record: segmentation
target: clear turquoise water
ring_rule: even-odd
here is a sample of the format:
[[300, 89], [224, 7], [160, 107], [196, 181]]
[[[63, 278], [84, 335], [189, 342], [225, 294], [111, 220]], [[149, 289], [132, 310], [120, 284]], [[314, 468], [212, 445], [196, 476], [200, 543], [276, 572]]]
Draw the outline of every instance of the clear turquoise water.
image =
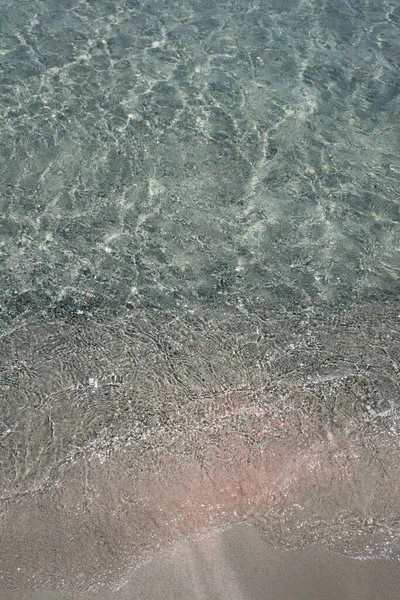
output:
[[[363, 466], [345, 507], [332, 500], [328, 519], [315, 516], [325, 492], [308, 490], [301, 496], [307, 515], [305, 533], [296, 533], [300, 515], [286, 507], [288, 534], [268, 524], [262, 511], [251, 517], [267, 530], [269, 541], [297, 544], [319, 539], [351, 554], [396, 556], [399, 513], [397, 468], [399, 391], [399, 42], [400, 11], [396, 2], [292, 0], [195, 2], [87, 1], [1, 2], [0, 271], [1, 366], [0, 449], [4, 510], [11, 512], [27, 497], [35, 507], [39, 493], [49, 497], [64, 486], [73, 467], [96, 460], [151, 454], [149, 471], [157, 472], [157, 455], [176, 442], [186, 457], [197, 446], [213, 447], [210, 421], [221, 403], [235, 406], [223, 429], [251, 439], [252, 421], [274, 418], [283, 423], [302, 414], [318, 421], [329, 436], [355, 445]], [[292, 439], [307, 433], [285, 429], [287, 448], [298, 448]], [[3, 567], [4, 581], [13, 581], [12, 566]], [[377, 535], [375, 542], [361, 543], [366, 534]]]

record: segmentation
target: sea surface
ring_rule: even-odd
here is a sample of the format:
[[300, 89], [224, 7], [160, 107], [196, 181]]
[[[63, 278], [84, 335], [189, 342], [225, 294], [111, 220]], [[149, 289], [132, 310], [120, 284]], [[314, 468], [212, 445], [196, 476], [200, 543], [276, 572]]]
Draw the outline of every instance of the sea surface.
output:
[[396, 0], [114, 0], [0, 0], [0, 590], [115, 587], [136, 564], [181, 540], [244, 522], [253, 525], [271, 545], [293, 548], [317, 543], [358, 560], [400, 560], [400, 224], [400, 6]]

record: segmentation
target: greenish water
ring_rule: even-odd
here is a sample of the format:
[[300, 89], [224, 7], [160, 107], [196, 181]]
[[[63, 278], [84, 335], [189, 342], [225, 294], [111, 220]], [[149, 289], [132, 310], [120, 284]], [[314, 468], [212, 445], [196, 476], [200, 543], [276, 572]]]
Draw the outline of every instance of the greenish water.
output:
[[[196, 2], [89, 1], [1, 2], [0, 291], [1, 352], [0, 450], [4, 540], [0, 568], [5, 587], [30, 586], [36, 569], [38, 580], [93, 581], [106, 571], [107, 556], [137, 556], [175, 539], [180, 526], [149, 537], [150, 526], [135, 504], [129, 508], [129, 522], [138, 523], [134, 547], [97, 508], [82, 518], [92, 542], [71, 547], [67, 541], [71, 506], [86, 506], [89, 474], [95, 488], [111, 478], [106, 465], [129, 474], [129, 482], [140, 480], [141, 507], [148, 503], [139, 472], [148, 472], [150, 490], [165, 469], [179, 482], [167, 509], [179, 521], [185, 476], [173, 470], [186, 461], [211, 481], [237, 451], [232, 434], [249, 455], [265, 453], [283, 438], [286, 464], [304, 451], [303, 482], [318, 463], [324, 476], [309, 486], [282, 487], [284, 502], [266, 509], [251, 494], [250, 509], [233, 510], [221, 521], [249, 520], [257, 524], [271, 542], [295, 545], [320, 540], [352, 556], [398, 558], [399, 340], [399, 41], [400, 11], [396, 2], [296, 0]], [[100, 538], [111, 545], [94, 572], [71, 557], [79, 546], [93, 551], [92, 565], [100, 554]], [[122, 507], [123, 485], [113, 481], [104, 504]], [[35, 562], [29, 563], [30, 535], [44, 538]], [[37, 531], [29, 532], [20, 512], [37, 516]], [[59, 564], [48, 557], [49, 539], [63, 538], [54, 544]], [[51, 535], [44, 533], [45, 515], [54, 510]], [[73, 494], [67, 491], [77, 477], [81, 484]], [[347, 497], [340, 502], [339, 479]]]

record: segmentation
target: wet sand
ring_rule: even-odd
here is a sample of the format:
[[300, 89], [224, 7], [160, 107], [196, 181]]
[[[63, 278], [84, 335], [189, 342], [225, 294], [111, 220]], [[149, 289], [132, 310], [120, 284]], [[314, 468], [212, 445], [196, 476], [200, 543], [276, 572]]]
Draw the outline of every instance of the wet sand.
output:
[[[317, 422], [304, 422], [295, 429], [303, 431], [300, 440], [265, 437], [256, 449], [248, 447], [243, 438], [232, 432], [223, 435], [230, 442], [217, 447], [206, 446], [216, 462], [209, 461], [205, 452], [201, 465], [190, 459], [158, 455], [151, 461], [131, 465], [128, 453], [110, 460], [76, 464], [61, 486], [10, 504], [1, 521], [3, 550], [0, 567], [0, 600], [109, 600], [181, 600], [336, 599], [396, 599], [400, 588], [400, 562], [388, 559], [358, 560], [339, 555], [321, 545], [310, 545], [311, 540], [300, 531], [303, 548], [295, 550], [269, 545], [249, 523], [259, 524], [261, 529], [276, 526], [284, 533], [290, 524], [292, 534], [305, 518], [310, 507], [329, 522], [345, 508], [357, 510], [357, 515], [370, 514], [377, 501], [374, 489], [384, 491], [370, 461], [364, 466], [358, 446], [321, 429]], [[286, 511], [297, 506], [303, 510], [286, 521]], [[386, 500], [398, 498], [397, 486], [383, 495]], [[141, 563], [147, 547], [153, 558]], [[198, 532], [212, 531], [200, 537]], [[294, 424], [288, 423], [288, 434]]]
[[[330, 522], [342, 511], [360, 501], [352, 492], [354, 484], [362, 473], [356, 446], [325, 434], [317, 423], [303, 421], [302, 425], [287, 422], [288, 433], [282, 438], [276, 438], [261, 430], [252, 432], [252, 437], [263, 433], [256, 446], [225, 424], [213, 446], [205, 434], [192, 445], [190, 456], [175, 443], [173, 452], [156, 452], [137, 462], [130, 453], [117, 455], [104, 462], [99, 459], [77, 462], [69, 470], [61, 485], [6, 503], [1, 517], [0, 590], [41, 589], [57, 588], [81, 591], [108, 588], [146, 557], [172, 549], [182, 542], [244, 522], [251, 523], [268, 532], [273, 542], [287, 532], [298, 533], [297, 524], [307, 519], [307, 515], [318, 515], [318, 521]], [[199, 546], [200, 556], [226, 557], [217, 534], [215, 544], [207, 552], [203, 541]], [[300, 441], [289, 433], [293, 428], [303, 431]], [[307, 541], [303, 528], [299, 533], [303, 544]], [[225, 568], [225, 579], [231, 580], [230, 569]], [[199, 582], [208, 577], [205, 573], [198, 576]], [[362, 479], [362, 488], [366, 489], [365, 475]], [[191, 557], [194, 573], [196, 560]]]
[[2, 600], [179, 600], [378, 600], [396, 600], [400, 586], [400, 566], [398, 562], [381, 559], [361, 561], [338, 555], [317, 545], [295, 550], [276, 549], [264, 542], [252, 527], [243, 524], [196, 541], [186, 541], [135, 570], [118, 591], [76, 593], [57, 590], [50, 592], [12, 592], [1, 595]]

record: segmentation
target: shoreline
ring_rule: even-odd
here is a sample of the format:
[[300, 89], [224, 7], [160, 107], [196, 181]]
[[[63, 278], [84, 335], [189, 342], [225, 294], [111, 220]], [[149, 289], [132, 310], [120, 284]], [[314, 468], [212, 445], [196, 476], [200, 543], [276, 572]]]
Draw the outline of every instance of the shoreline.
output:
[[327, 600], [377, 600], [395, 600], [400, 586], [400, 574], [399, 561], [383, 559], [367, 560], [357, 560], [339, 555], [318, 544], [294, 550], [274, 548], [261, 539], [256, 530], [248, 525], [243, 524], [196, 540], [186, 540], [135, 569], [115, 591], [67, 592], [59, 589], [52, 591], [27, 591], [5, 592], [2, 596], [3, 600], [190, 600], [291, 600], [319, 600], [323, 598]]

